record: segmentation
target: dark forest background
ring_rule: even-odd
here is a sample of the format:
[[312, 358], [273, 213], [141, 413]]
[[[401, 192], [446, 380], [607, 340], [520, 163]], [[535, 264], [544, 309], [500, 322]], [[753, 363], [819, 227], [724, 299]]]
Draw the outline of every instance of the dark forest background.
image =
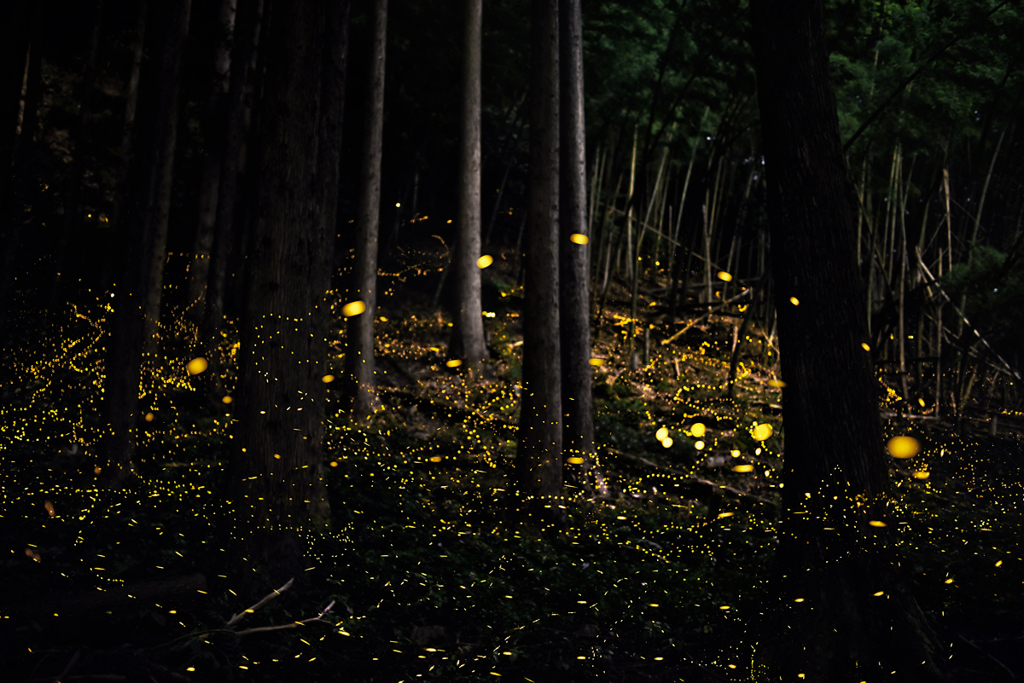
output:
[[0, 344], [0, 538], [8, 548], [0, 620], [10, 680], [491, 680], [789, 680], [1012, 681], [1024, 678], [1021, 544], [1024, 298], [1024, 133], [1022, 129], [1024, 9], [1014, 0], [729, 0], [407, 2], [276, 0], [7, 0], [0, 10]]

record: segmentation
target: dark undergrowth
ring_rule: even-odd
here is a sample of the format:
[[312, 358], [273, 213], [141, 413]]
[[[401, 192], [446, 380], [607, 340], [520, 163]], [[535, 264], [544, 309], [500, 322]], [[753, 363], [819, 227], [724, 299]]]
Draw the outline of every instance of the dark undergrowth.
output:
[[[707, 318], [700, 310], [671, 321], [657, 291], [641, 296], [651, 339], [637, 370], [628, 370], [626, 301], [611, 300], [597, 326], [595, 384], [599, 476], [567, 469], [569, 532], [546, 537], [516, 524], [511, 468], [516, 446], [519, 296], [512, 268], [500, 257], [488, 285], [488, 329], [493, 359], [473, 381], [446, 365], [450, 323], [429, 309], [437, 270], [423, 253], [424, 266], [396, 268], [377, 330], [383, 410], [369, 425], [355, 427], [339, 414], [330, 416], [325, 455], [333, 516], [331, 529], [305, 535], [308, 569], [295, 583], [256, 608], [218, 574], [225, 563], [219, 493], [232, 434], [231, 402], [237, 336], [228, 329], [205, 377], [187, 375], [190, 328], [171, 313], [163, 329], [164, 358], [146, 377], [138, 478], [121, 492], [96, 489], [93, 472], [107, 315], [101, 299], [84, 298], [66, 314], [21, 315], [3, 356], [1, 537], [3, 541], [2, 676], [14, 680], [233, 680], [476, 681], [497, 678], [538, 681], [749, 681], [754, 644], [749, 628], [763, 609], [774, 550], [782, 460], [781, 394], [771, 337], [754, 324], [741, 344], [733, 395], [724, 392], [740, 312], [723, 307]], [[944, 647], [953, 680], [1008, 681], [1024, 678], [1021, 447], [1013, 411], [1004, 406], [998, 436], [977, 436], [939, 420], [888, 418], [887, 435], [914, 435], [922, 449], [912, 460], [893, 460], [892, 472], [903, 568]], [[887, 390], [886, 411], [899, 416], [899, 397]]]

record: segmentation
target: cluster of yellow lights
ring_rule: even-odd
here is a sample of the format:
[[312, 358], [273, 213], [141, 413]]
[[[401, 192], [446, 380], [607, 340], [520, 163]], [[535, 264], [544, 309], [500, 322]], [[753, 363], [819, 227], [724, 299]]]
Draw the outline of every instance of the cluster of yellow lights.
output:
[[[393, 487], [409, 492], [436, 493], [439, 488], [458, 492], [455, 511], [442, 507], [451, 501], [425, 494], [422, 506], [437, 513], [427, 525], [426, 531], [436, 536], [438, 553], [449, 553], [447, 536], [442, 539], [442, 533], [465, 538], [476, 544], [478, 537], [491, 533], [498, 539], [501, 533], [470, 518], [473, 512], [493, 511], [512, 495], [502, 489], [500, 478], [513, 460], [515, 431], [508, 431], [507, 423], [515, 416], [516, 397], [512, 386], [487, 385], [495, 393], [483, 400], [472, 391], [480, 391], [461, 381], [459, 373], [440, 373], [440, 380], [431, 375], [432, 392], [418, 405], [420, 414], [430, 411], [433, 416], [427, 424], [438, 425], [411, 447], [389, 450], [388, 443], [392, 443], [392, 429], [410, 432], [420, 427], [414, 419], [405, 417], [407, 408], [389, 408], [381, 419], [385, 421], [380, 435], [387, 457], [382, 457], [376, 442], [358, 443], [358, 432], [333, 424], [329, 425], [327, 439], [332, 459], [327, 464], [332, 468], [331, 477], [345, 480], [359, 471], [355, 464], [364, 458], [374, 485]], [[726, 537], [755, 524], [755, 515], [732, 511], [718, 512], [708, 511], [694, 501], [666, 494], [674, 484], [684, 483], [694, 470], [686, 471], [674, 452], [664, 457], [672, 460], [672, 466], [684, 468], [684, 473], [662, 472], [648, 476], [625, 476], [609, 470], [624, 494], [623, 499], [580, 502], [592, 516], [569, 534], [573, 544], [612, 543], [629, 548], [651, 565], [644, 570], [672, 574], [672, 580], [696, 582], [702, 580], [673, 568], [685, 564], [676, 550], [655, 548], [663, 539], [646, 529], [638, 507], [649, 504], [674, 515], [666, 526], [672, 535], [695, 531], [709, 513], [717, 529], [721, 526], [718, 537]], [[648, 404], [658, 399], [676, 410], [673, 425], [690, 425], [682, 432], [698, 440], [694, 445], [697, 450], [704, 449], [708, 456], [728, 452], [732, 458], [740, 458], [739, 448], [731, 448], [726, 431], [735, 427], [738, 436], [745, 438], [743, 425], [749, 424], [745, 404], [740, 401], [719, 401], [723, 384], [719, 379], [728, 371], [728, 362], [720, 360], [723, 355], [702, 346], [699, 351], [668, 349], [661, 355], [655, 355], [648, 367], [629, 380]], [[200, 477], [185, 483], [168, 483], [166, 479], [143, 480], [140, 489], [145, 492], [134, 507], [140, 507], [156, 501], [175, 501], [182, 510], [194, 510], [198, 520], [217, 503], [211, 491], [195, 481], [208, 481], [223, 463], [209, 463], [191, 460], [195, 451], [195, 438], [213, 435], [228, 441], [230, 413], [218, 415], [211, 432], [203, 432], [180, 418], [172, 400], [163, 396], [170, 391], [195, 391], [180, 371], [186, 355], [182, 354], [167, 362], [168, 369], [155, 375], [161, 383], [156, 390], [146, 386], [144, 414], [147, 444], [166, 444], [168, 456], [183, 455], [179, 459], [188, 463], [184, 471]], [[444, 360], [444, 346], [427, 347], [422, 338], [443, 339], [445, 324], [394, 315], [395, 321], [377, 335], [381, 354], [414, 367], [458, 367], [457, 359]], [[87, 538], [87, 526], [101, 513], [104, 519], [118, 518], [94, 502], [105, 494], [55, 486], [27, 494], [9, 492], [26, 490], [18, 487], [6, 487], [5, 504], [33, 496], [38, 524], [54, 524], [83, 519], [80, 534]], [[464, 657], [456, 666], [472, 661], [473, 654], [467, 657], [441, 648], [413, 648], [404, 635], [400, 636], [403, 644], [386, 644], [369, 639], [376, 635], [360, 628], [360, 620], [366, 616], [358, 613], [346, 616], [326, 632], [322, 639], [338, 635], [360, 640], [377, 655], [390, 655], [389, 648], [400, 656], [417, 657], [447, 658], [452, 665], [458, 656]], [[411, 570], [396, 559], [394, 574], [367, 576], [368, 583], [379, 583], [383, 596], [376, 608], [379, 612], [393, 606], [412, 605], [395, 589], [399, 581], [407, 587], [422, 583], [425, 591], [443, 588], [441, 584], [450, 580], [448, 575], [425, 569]], [[343, 552], [332, 550], [321, 556], [321, 548], [346, 547], [352, 544], [351, 526], [340, 524], [333, 531], [309, 533], [302, 538], [308, 542], [313, 563], [324, 568], [343, 566], [347, 561]], [[488, 593], [494, 585], [493, 577], [482, 573], [472, 584], [468, 579], [459, 589], [464, 592], [466, 603], [458, 602], [463, 594], [457, 591], [457, 609], [466, 610], [473, 606], [470, 595], [476, 600], [485, 600]], [[203, 373], [211, 364], [216, 373], [222, 373], [237, 350], [237, 343], [234, 350], [211, 353], [208, 359], [195, 358], [185, 364], [190, 376]], [[760, 471], [767, 472], [778, 463], [778, 457], [764, 441], [773, 436], [772, 425], [753, 423], [749, 433], [765, 447], [757, 466]], [[921, 454], [921, 445], [910, 436], [897, 436], [886, 444], [889, 453], [900, 462]], [[376, 528], [368, 513], [365, 520], [358, 518], [363, 527], [373, 527], [387, 543], [400, 543], [404, 529]], [[46, 561], [47, 544], [28, 544], [22, 562], [29, 565]], [[96, 562], [85, 564], [100, 585], [113, 585], [118, 580], [105, 577], [111, 564]], [[20, 418], [17, 425], [5, 427], [4, 436], [13, 442], [32, 438], [24, 424], [30, 420]], [[217, 378], [222, 403], [228, 407], [232, 401], [231, 392], [236, 390], [228, 375], [223, 374]], [[83, 423], [77, 421], [66, 430], [75, 443], [85, 444], [92, 435]], [[597, 610], [601, 597], [585, 594], [582, 587], [579, 595], [571, 595], [571, 601], [589, 610]], [[713, 611], [722, 615], [742, 613], [742, 604], [730, 601], [731, 605], [706, 604], [707, 614]], [[658, 609], [659, 602], [649, 602], [650, 597], [632, 595], [632, 610]], [[940, 481], [904, 486], [902, 490], [912, 489], [919, 495], [940, 484], [945, 477], [935, 476]], [[305, 638], [296, 641], [296, 657], [310, 652], [303, 645], [312, 649], [314, 640], [306, 631]], [[672, 446], [669, 427], [660, 426], [654, 434], [664, 448]], [[694, 546], [698, 557], [714, 557], [717, 550], [709, 542], [706, 546]], [[33, 420], [38, 412], [40, 419], [56, 421], [61, 420], [46, 410], [36, 410], [41, 402], [30, 411]], [[341, 309], [346, 316], [363, 312], [362, 302], [352, 302]], [[424, 532], [423, 521], [410, 515], [408, 521], [410, 533]], [[755, 472], [755, 465], [742, 463], [726, 468], [737, 473]], [[662, 416], [652, 406], [648, 411], [646, 425], [657, 425]], [[599, 444], [601, 458], [614, 457], [614, 444]], [[70, 509], [69, 500], [90, 497], [81, 510]], [[770, 479], [746, 478], [754, 487], [771, 486]], [[502, 343], [512, 345], [514, 341], [505, 330], [495, 331], [494, 338], [506, 337]], [[910, 474], [915, 480], [926, 480], [930, 473], [922, 468]], [[986, 568], [1001, 567], [1005, 560], [986, 557]], [[601, 658], [588, 653], [577, 657], [600, 666]], [[584, 465], [584, 457], [572, 455], [565, 459], [570, 465]], [[150, 532], [165, 539], [176, 534], [161, 528]], [[714, 430], [709, 430], [703, 422], [689, 422], [702, 416], [710, 421]], [[871, 527], [884, 528], [887, 523], [876, 519], [868, 522]], [[506, 531], [502, 542], [509, 542], [518, 533]], [[607, 347], [594, 348], [594, 354], [613, 353]], [[781, 388], [785, 383], [769, 379], [767, 386]], [[516, 561], [513, 550], [503, 561], [511, 565]], [[594, 355], [590, 365], [600, 366], [604, 359]], [[271, 457], [287, 462], [283, 450]], [[247, 659], [241, 668], [247, 669], [258, 662]], [[103, 364], [95, 364], [87, 371], [96, 374]], [[203, 368], [193, 372], [193, 363], [202, 360]], [[334, 381], [334, 375], [322, 375], [323, 383]], [[12, 414], [0, 407], [0, 415], [6, 420]], [[387, 558], [391, 548], [384, 546], [380, 558]], [[512, 656], [512, 647], [506, 644], [503, 655]], [[120, 519], [131, 526], [125, 519], [126, 507], [120, 509]], [[498, 324], [511, 323], [511, 318], [503, 315]], [[355, 304], [360, 305], [358, 312], [345, 312]], [[910, 510], [906, 518], [915, 520], [916, 511]], [[765, 528], [774, 536], [775, 529], [769, 522]], [[491, 668], [493, 659], [477, 666]], [[443, 463], [440, 467], [428, 467], [424, 463]], [[682, 371], [673, 365], [673, 361], [681, 361]], [[943, 578], [946, 585], [953, 584], [953, 578]], [[85, 367], [85, 363], [73, 357], [73, 362]], [[1006, 559], [1008, 569], [1016, 557]], [[652, 494], [652, 483], [657, 484], [657, 493]], [[500, 564], [491, 574], [501, 574]], [[189, 670], [203, 668], [199, 662]], [[665, 659], [659, 655], [650, 659], [658, 661]], [[897, 522], [889, 521], [895, 532]], [[658, 384], [665, 381], [669, 390]], [[94, 386], [103, 386], [98, 378]], [[931, 523], [925, 515], [922, 523]], [[631, 589], [623, 587], [623, 596]], [[501, 594], [514, 592], [506, 588]], [[930, 457], [926, 451], [921, 460]], [[375, 558], [382, 566], [385, 560]], [[517, 590], [515, 599], [522, 599]], [[363, 515], [356, 509], [352, 514]], [[47, 498], [41, 501], [44, 490]], [[934, 514], [926, 510], [922, 515]], [[700, 476], [711, 476], [701, 471]]]

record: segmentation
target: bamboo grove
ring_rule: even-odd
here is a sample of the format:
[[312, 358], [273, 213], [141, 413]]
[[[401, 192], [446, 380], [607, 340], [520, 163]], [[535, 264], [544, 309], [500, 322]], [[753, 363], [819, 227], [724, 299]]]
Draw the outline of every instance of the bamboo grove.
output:
[[[841, 130], [856, 197], [857, 259], [865, 289], [862, 305], [868, 312], [873, 358], [900, 393], [899, 411], [927, 418], [953, 415], [961, 419], [972, 393], [990, 404], [1019, 398], [1020, 323], [1011, 303], [1021, 296], [1019, 260], [1024, 211], [1018, 119], [1024, 87], [1019, 69], [1021, 46], [1011, 39], [1023, 19], [1012, 3], [834, 3], [827, 9]], [[745, 17], [737, 5], [717, 10], [698, 3], [653, 3], [647, 13], [633, 14], [606, 6], [590, 24], [594, 70], [609, 69], [587, 83], [604, 114], [591, 142], [589, 218], [595, 245], [591, 262], [596, 311], [601, 309], [614, 282], [622, 282], [630, 293], [634, 321], [627, 339], [642, 352], [644, 332], [656, 319], [637, 307], [639, 289], [659, 290], [674, 315], [691, 294], [702, 307], [749, 301], [749, 312], [772, 330], [771, 282], [766, 277], [770, 252], [763, 209], [764, 177], [752, 71], [744, 52]], [[593, 93], [607, 83], [606, 77], [627, 81], [637, 78], [644, 96], [622, 103], [613, 92]], [[653, 64], [623, 65], [615, 58], [640, 45], [657, 46], [645, 55]], [[720, 47], [715, 58], [708, 57], [711, 43]]]

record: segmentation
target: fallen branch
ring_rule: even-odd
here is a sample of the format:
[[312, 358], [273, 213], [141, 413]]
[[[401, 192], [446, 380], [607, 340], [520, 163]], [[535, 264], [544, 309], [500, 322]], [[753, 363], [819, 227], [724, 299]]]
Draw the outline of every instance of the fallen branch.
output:
[[230, 627], [240, 622], [248, 613], [249, 615], [278, 596], [290, 588], [293, 584], [295, 578], [292, 578], [284, 585], [280, 589], [276, 589], [262, 599], [251, 607], [243, 611], [232, 616], [225, 626]]
[[921, 254], [920, 248], [915, 248], [919, 269], [938, 290], [965, 324], [991, 353], [997, 359], [1001, 362], [1007, 372], [1019, 380], [1022, 379], [1021, 375], [1004, 359], [999, 355], [982, 335], [969, 321], [961, 310], [956, 305], [944, 290], [941, 285], [924, 263]]

